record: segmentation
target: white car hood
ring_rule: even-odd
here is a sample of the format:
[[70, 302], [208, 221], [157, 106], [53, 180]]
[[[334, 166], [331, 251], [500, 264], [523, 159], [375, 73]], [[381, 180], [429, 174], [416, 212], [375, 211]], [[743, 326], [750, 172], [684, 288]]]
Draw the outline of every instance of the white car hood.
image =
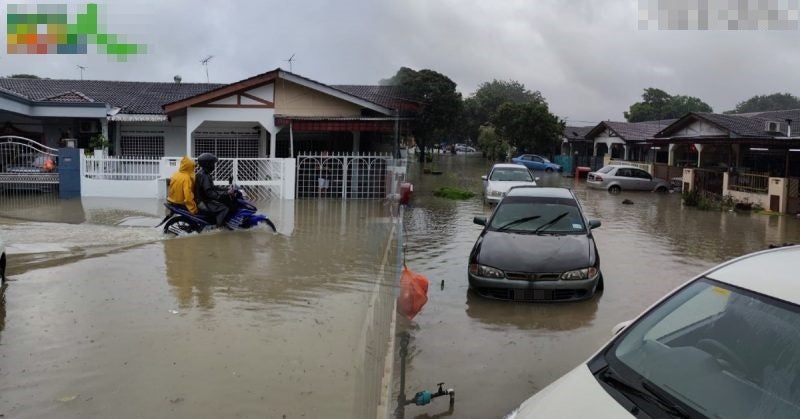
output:
[[580, 365], [525, 401], [516, 411], [509, 414], [505, 419], [557, 418], [562, 419], [593, 418], [623, 418], [633, 416], [602, 388], [585, 364]]
[[536, 186], [535, 182], [508, 181], [490, 181], [487, 186], [487, 191], [498, 191], [503, 193], [507, 193], [512, 187], [524, 185], [531, 186]]

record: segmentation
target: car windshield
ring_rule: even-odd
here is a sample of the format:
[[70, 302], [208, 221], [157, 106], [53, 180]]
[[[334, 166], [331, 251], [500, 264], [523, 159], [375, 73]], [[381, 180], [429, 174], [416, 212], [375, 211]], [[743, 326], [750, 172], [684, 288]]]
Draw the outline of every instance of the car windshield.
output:
[[708, 417], [742, 418], [765, 417], [800, 417], [800, 307], [704, 278], [691, 284], [667, 300], [625, 332], [625, 336], [607, 352], [607, 360], [627, 381], [656, 387], [676, 400], [682, 407], [692, 409]]
[[488, 228], [498, 231], [509, 231], [529, 233], [566, 234], [576, 234], [585, 233], [584, 221], [576, 202], [568, 199], [560, 198], [507, 197], [496, 209]]
[[599, 173], [609, 173], [614, 168], [611, 166], [606, 166], [602, 168], [596, 171]]
[[532, 182], [533, 180], [530, 173], [527, 169], [521, 168], [497, 168], [492, 171], [490, 178], [491, 181], [511, 181], [528, 182]]

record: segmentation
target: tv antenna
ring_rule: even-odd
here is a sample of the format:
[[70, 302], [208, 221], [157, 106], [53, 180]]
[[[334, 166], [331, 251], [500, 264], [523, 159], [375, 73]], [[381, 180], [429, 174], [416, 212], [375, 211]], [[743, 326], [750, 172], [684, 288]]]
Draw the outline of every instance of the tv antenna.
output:
[[208, 64], [210, 60], [215, 56], [211, 55], [208, 56], [200, 61], [201, 65], [205, 66], [205, 70], [207, 78], [207, 83], [209, 83]]
[[284, 61], [288, 62], [290, 67], [290, 72], [292, 72], [292, 70], [293, 62], [295, 61], [294, 58], [295, 54], [293, 53], [289, 59], [285, 60]]
[[76, 65], [76, 67], [80, 69], [81, 76], [81, 80], [85, 79], [84, 78], [84, 71], [85, 71], [87, 67], [79, 65]]

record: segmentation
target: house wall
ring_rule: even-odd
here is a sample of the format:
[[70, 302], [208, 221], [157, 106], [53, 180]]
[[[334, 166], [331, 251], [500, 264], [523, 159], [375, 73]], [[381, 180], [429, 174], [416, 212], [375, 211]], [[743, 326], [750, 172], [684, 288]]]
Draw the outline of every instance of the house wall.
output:
[[294, 83], [283, 79], [278, 79], [275, 84], [275, 113], [280, 115], [330, 117], [353, 116], [361, 116], [361, 107], [346, 101], [333, 97], [329, 95]]
[[728, 132], [721, 129], [705, 121], [695, 121], [695, 122], [678, 131], [671, 136], [676, 137], [686, 137], [709, 136], [728, 135]]
[[610, 153], [613, 144], [619, 144], [623, 145], [625, 144], [624, 140], [623, 140], [611, 132], [611, 131], [607, 129], [598, 134], [594, 139], [594, 144], [595, 156], [598, 149], [597, 144], [605, 144], [608, 148], [608, 153]]

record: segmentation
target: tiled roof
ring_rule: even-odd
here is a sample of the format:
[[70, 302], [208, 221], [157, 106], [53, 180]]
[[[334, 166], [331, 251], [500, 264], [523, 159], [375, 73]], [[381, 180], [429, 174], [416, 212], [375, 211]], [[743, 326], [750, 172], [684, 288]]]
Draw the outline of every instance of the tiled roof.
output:
[[87, 96], [79, 92], [69, 91], [70, 92], [65, 92], [40, 100], [46, 102], [69, 103], [91, 103], [95, 101]]
[[653, 137], [657, 133], [676, 121], [674, 118], [670, 120], [636, 122], [623, 122], [605, 121], [600, 123], [613, 130], [621, 139], [626, 141], [641, 142]]
[[401, 88], [397, 86], [367, 85], [332, 85], [331, 87], [353, 96], [358, 97], [391, 109], [398, 109], [398, 101], [407, 101], [402, 92]]
[[563, 132], [563, 136], [569, 140], [584, 140], [586, 135], [595, 127], [593, 126], [578, 127], [570, 126], [566, 126]]
[[122, 113], [135, 114], [163, 114], [162, 104], [193, 96], [221, 86], [220, 84], [159, 82], [140, 82], [85, 80], [25, 79], [11, 78], [0, 78], [0, 89], [6, 90], [33, 101], [45, 101], [63, 95], [67, 92], [77, 92], [97, 102], [109, 104], [113, 107], [122, 108]]
[[[738, 114], [692, 113], [685, 116], [675, 126], [665, 130], [658, 137], [668, 137], [672, 133], [690, 123], [697, 118], [706, 120], [729, 132], [731, 137], [738, 137], [771, 138], [777, 136], [785, 136], [788, 131], [787, 119], [791, 119], [795, 127], [800, 128], [800, 109], [790, 110], [758, 112]], [[768, 122], [776, 122], [780, 125], [777, 132], [766, 131]]]

